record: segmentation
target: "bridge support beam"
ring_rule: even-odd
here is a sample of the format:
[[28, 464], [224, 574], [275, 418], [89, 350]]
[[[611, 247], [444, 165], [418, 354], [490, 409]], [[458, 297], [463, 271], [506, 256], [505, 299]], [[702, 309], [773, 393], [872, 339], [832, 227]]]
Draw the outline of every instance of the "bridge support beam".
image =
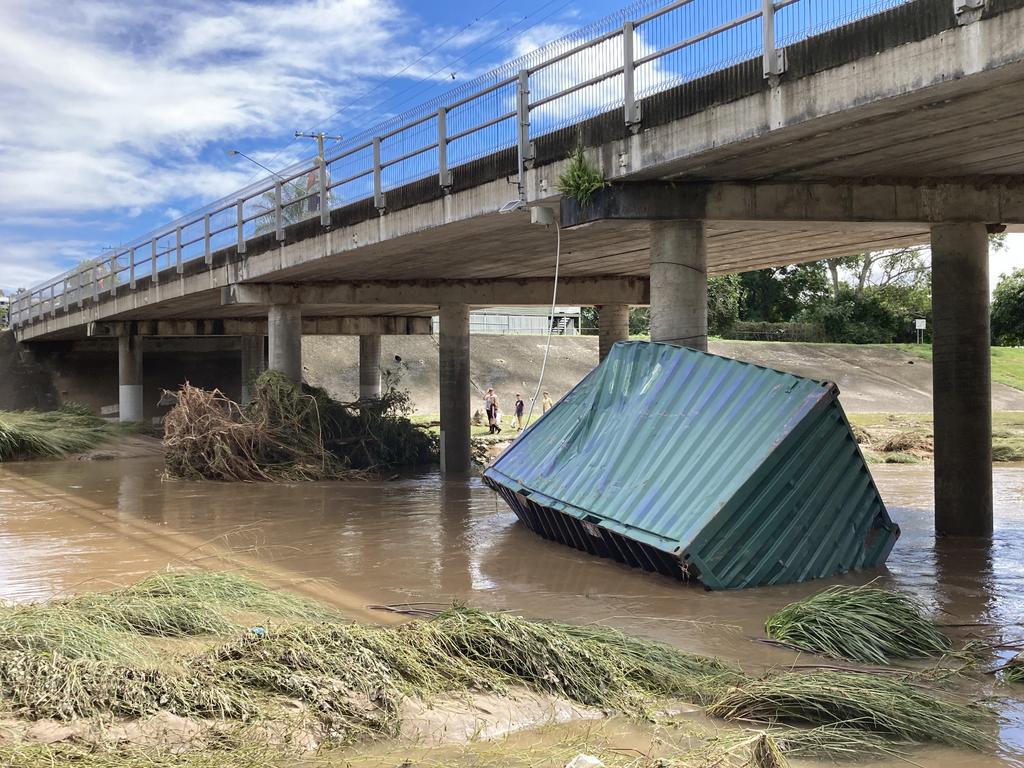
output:
[[470, 354], [469, 305], [461, 303], [441, 304], [439, 323], [440, 415], [441, 425], [441, 469], [443, 474], [450, 475], [466, 474], [470, 468]]
[[251, 402], [253, 393], [253, 381], [266, 370], [265, 337], [261, 335], [246, 335], [240, 337], [241, 387], [241, 404], [247, 404]]
[[599, 361], [603, 361], [607, 356], [616, 342], [629, 339], [629, 318], [630, 306], [626, 304], [605, 304], [597, 307], [598, 312], [599, 336], [598, 340], [599, 348]]
[[380, 398], [382, 389], [380, 361], [381, 353], [381, 336], [377, 334], [359, 336], [359, 396], [361, 400]]
[[143, 360], [142, 337], [134, 335], [123, 335], [118, 338], [118, 360], [119, 386], [118, 390], [119, 418], [120, 422], [143, 422]]
[[701, 221], [652, 221], [650, 227], [650, 264], [651, 340], [707, 351], [707, 261], [705, 223]]
[[301, 346], [302, 331], [301, 306], [297, 304], [270, 304], [268, 312], [269, 368], [282, 373], [291, 380], [297, 383], [302, 382], [302, 369]]
[[934, 470], [936, 531], [939, 536], [990, 536], [993, 530], [991, 390], [988, 239], [986, 225], [977, 223], [937, 224], [931, 230], [933, 298], [933, 391], [935, 457]]

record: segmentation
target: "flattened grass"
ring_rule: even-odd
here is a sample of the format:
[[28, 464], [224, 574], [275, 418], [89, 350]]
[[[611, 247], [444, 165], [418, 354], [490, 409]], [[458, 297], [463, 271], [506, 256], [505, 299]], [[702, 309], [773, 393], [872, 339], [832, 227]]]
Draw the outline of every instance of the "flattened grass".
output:
[[0, 411], [0, 461], [5, 461], [36, 457], [56, 457], [88, 450], [110, 439], [120, 433], [117, 426], [98, 417], [84, 412], [78, 406], [65, 409], [47, 412], [27, 411]]
[[810, 673], [788, 672], [750, 681], [727, 692], [707, 709], [709, 715], [726, 719], [771, 724], [841, 725], [910, 742], [934, 742], [974, 749], [983, 749], [991, 745], [993, 738], [990, 713], [983, 707], [955, 702], [927, 691], [900, 677], [833, 671], [817, 671]]
[[868, 663], [887, 664], [893, 659], [910, 659], [942, 654], [951, 648], [950, 640], [922, 615], [921, 607], [907, 596], [867, 585], [858, 587], [834, 586], [785, 607], [765, 621], [765, 630], [770, 637], [805, 650], [837, 658]]

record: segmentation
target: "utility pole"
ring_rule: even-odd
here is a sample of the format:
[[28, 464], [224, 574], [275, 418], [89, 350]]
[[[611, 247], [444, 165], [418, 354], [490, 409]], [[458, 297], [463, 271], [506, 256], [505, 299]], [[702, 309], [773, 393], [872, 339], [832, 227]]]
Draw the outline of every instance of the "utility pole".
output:
[[326, 227], [330, 226], [330, 217], [328, 179], [324, 142], [327, 137], [338, 141], [342, 140], [341, 136], [326, 137], [324, 132], [312, 133], [307, 133], [295, 131], [294, 138], [310, 138], [315, 139], [317, 143], [318, 177], [319, 194], [318, 205], [322, 226]]

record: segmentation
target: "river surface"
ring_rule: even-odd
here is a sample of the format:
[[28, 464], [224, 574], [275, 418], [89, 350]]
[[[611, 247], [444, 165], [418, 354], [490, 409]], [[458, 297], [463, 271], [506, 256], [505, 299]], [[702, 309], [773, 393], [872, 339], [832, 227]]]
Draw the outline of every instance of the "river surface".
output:
[[[512, 609], [525, 615], [579, 623], [601, 622], [694, 651], [728, 657], [750, 667], [793, 664], [795, 654], [754, 641], [765, 618], [783, 605], [833, 583], [864, 583], [877, 577], [881, 585], [911, 592], [935, 610], [940, 623], [960, 626], [949, 630], [960, 640], [1002, 638], [1010, 646], [1024, 639], [1024, 466], [998, 465], [994, 472], [996, 529], [993, 542], [936, 540], [932, 533], [932, 468], [928, 466], [875, 466], [872, 470], [889, 511], [904, 531], [885, 569], [802, 585], [711, 593], [542, 540], [518, 524], [513, 513], [478, 479], [445, 482], [436, 473], [381, 482], [339, 482], [285, 485], [165, 481], [161, 462], [147, 458], [102, 462], [30, 462], [0, 466], [0, 598], [28, 600], [131, 582], [166, 565], [193, 563], [210, 568], [249, 567], [341, 605], [360, 618], [389, 618], [365, 605], [458, 600], [484, 609]], [[1024, 757], [1024, 703], [1003, 685], [992, 689], [1003, 717], [1000, 757], [981, 756], [948, 749], [929, 749], [914, 754], [920, 764], [947, 768], [1004, 765]], [[1013, 654], [1006, 650], [994, 653], [992, 663]]]

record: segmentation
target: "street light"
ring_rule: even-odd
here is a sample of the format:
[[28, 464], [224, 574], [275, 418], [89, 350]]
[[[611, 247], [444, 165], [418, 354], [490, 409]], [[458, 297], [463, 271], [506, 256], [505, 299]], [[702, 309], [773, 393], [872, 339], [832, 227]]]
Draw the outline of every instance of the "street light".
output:
[[228, 156], [241, 156], [269, 173], [273, 176], [285, 183], [290, 184], [300, 194], [305, 194], [305, 190], [293, 181], [285, 181], [284, 177], [279, 173], [274, 171], [245, 153], [236, 149], [227, 149], [224, 153]]

